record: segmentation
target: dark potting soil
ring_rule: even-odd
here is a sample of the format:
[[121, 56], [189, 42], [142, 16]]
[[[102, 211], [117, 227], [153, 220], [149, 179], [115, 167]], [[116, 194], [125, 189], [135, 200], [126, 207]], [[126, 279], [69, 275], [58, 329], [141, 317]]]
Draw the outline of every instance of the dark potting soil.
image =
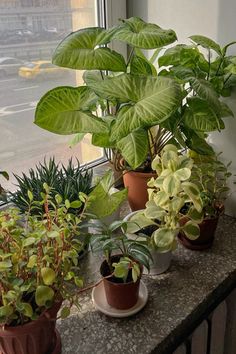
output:
[[143, 228], [136, 232], [135, 233], [136, 235], [145, 234], [147, 236], [151, 237], [152, 233], [158, 229], [158, 226], [156, 225], [150, 225], [148, 226], [147, 226]]

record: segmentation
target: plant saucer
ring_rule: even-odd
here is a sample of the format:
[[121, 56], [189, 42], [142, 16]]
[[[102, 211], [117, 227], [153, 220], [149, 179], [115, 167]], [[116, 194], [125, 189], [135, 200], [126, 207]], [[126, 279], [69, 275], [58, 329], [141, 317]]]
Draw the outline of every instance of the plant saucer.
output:
[[116, 309], [110, 306], [107, 302], [103, 282], [102, 282], [97, 286], [93, 288], [92, 293], [92, 300], [96, 309], [108, 316], [120, 318], [124, 317], [128, 317], [133, 315], [140, 311], [146, 304], [148, 299], [148, 291], [146, 286], [141, 279], [140, 284], [139, 293], [139, 297], [137, 303], [131, 308], [126, 310], [122, 310]]

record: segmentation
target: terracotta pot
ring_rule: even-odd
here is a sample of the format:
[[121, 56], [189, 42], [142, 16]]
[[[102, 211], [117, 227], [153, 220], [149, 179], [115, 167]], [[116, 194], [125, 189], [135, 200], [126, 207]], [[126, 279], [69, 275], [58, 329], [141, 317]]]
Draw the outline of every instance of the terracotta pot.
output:
[[[123, 310], [131, 308], [137, 303], [139, 295], [140, 278], [134, 283], [133, 281], [126, 283], [117, 283], [112, 281], [112, 279], [108, 279], [104, 278], [103, 280], [106, 297], [107, 302], [112, 308]], [[106, 260], [101, 264], [100, 272], [103, 277], [108, 276], [110, 273], [109, 267]], [[112, 257], [112, 262], [118, 262], [121, 256], [117, 255]]]
[[125, 171], [123, 175], [124, 186], [128, 188], [128, 199], [130, 207], [132, 211], [140, 210], [145, 208], [145, 205], [148, 200], [147, 186], [147, 182], [153, 177], [157, 177], [156, 173], [146, 173], [131, 171]]
[[[186, 236], [181, 233], [178, 236], [181, 243], [187, 248], [194, 250], [202, 250], [207, 249], [211, 247], [214, 240], [214, 237], [218, 222], [219, 218], [220, 217], [217, 217], [209, 219], [205, 219], [199, 224], [200, 230], [200, 236], [195, 240], [189, 240]], [[188, 220], [188, 218], [184, 218], [180, 221], [183, 226]]]
[[3, 354], [61, 354], [61, 342], [59, 334], [55, 329], [57, 313], [61, 306], [62, 301], [58, 300], [51, 309], [47, 310], [36, 320], [23, 325], [21, 325], [14, 327], [6, 326], [4, 329], [0, 328], [0, 353]]

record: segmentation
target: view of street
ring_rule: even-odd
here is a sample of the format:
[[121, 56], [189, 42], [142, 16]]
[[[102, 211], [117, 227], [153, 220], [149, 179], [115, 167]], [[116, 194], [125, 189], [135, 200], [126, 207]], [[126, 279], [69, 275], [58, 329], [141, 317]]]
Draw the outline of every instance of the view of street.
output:
[[58, 85], [73, 84], [72, 75], [68, 77], [59, 80], [45, 81], [40, 82], [34, 81], [26, 82], [17, 77], [13, 77], [6, 79], [0, 81], [0, 128], [1, 132], [0, 145], [0, 153], [1, 169], [19, 174], [22, 171], [26, 171], [35, 164], [35, 162], [41, 160], [46, 156], [55, 156], [57, 160], [63, 160], [75, 152], [77, 157], [80, 158], [80, 150], [78, 146], [71, 150], [68, 146], [69, 137], [62, 137], [45, 131], [33, 124], [35, 106], [40, 97], [48, 90]]
[[68, 33], [81, 27], [94, 25], [95, 17], [94, 1], [76, 2], [69, 0], [51, 0], [36, 2], [32, 0], [21, 2], [10, 0], [0, 4], [0, 170], [6, 170], [10, 175], [10, 182], [0, 180], [4, 187], [13, 190], [15, 190], [13, 173], [20, 174], [26, 172], [45, 157], [54, 156], [57, 161], [62, 161], [66, 163], [69, 157], [76, 156], [82, 164], [102, 156], [100, 150], [90, 150], [89, 139], [71, 149], [68, 144], [72, 137], [53, 134], [45, 131], [33, 124], [35, 108], [39, 99], [49, 90], [57, 86], [66, 85], [76, 86], [80, 83], [75, 71], [56, 67], [51, 64], [51, 55], [56, 46]]

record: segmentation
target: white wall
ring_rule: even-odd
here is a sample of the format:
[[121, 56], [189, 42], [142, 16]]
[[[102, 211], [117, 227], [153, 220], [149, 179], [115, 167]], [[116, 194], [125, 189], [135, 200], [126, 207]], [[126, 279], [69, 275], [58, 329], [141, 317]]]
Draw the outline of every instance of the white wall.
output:
[[[236, 0], [128, 0], [128, 17], [133, 16], [138, 16], [149, 22], [156, 23], [165, 29], [170, 28], [176, 31], [179, 41], [187, 44], [189, 35], [201, 34], [205, 35], [213, 39], [223, 46], [227, 43], [236, 40]], [[226, 122], [226, 129], [220, 133], [211, 134], [210, 141], [218, 151], [223, 151], [223, 157], [224, 161], [232, 161], [232, 170], [236, 175], [236, 119], [228, 118]], [[226, 213], [236, 217], [236, 193], [233, 193], [226, 204]], [[228, 102], [236, 117], [236, 92]], [[230, 48], [229, 53], [236, 55], [236, 45]], [[233, 185], [231, 190], [236, 192], [236, 185]]]

